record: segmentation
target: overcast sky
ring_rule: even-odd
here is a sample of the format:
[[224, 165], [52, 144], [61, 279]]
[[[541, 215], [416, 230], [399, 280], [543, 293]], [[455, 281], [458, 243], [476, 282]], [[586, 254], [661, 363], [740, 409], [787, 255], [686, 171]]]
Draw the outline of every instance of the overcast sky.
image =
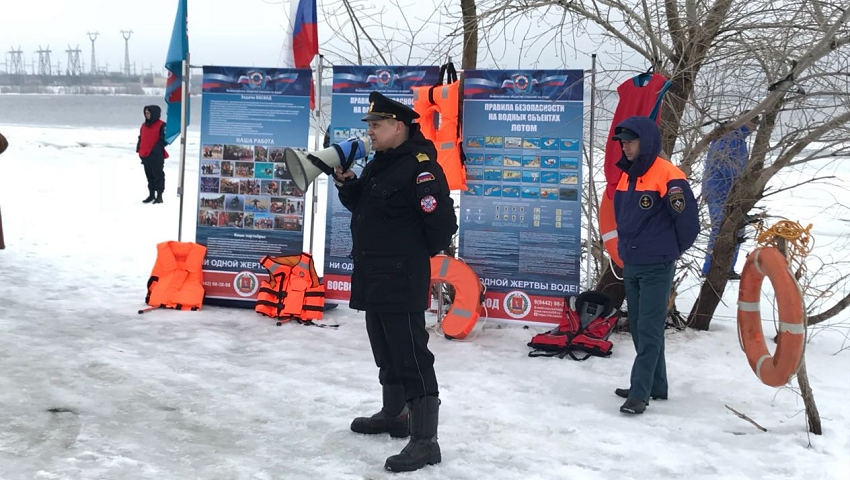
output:
[[[59, 59], [65, 66], [68, 44], [74, 47], [79, 44], [87, 71], [90, 63], [91, 43], [86, 32], [100, 32], [95, 44], [98, 65], [109, 63], [109, 70], [117, 70], [124, 60], [124, 41], [120, 30], [133, 30], [129, 43], [131, 62], [136, 62], [137, 68], [163, 65], [168, 47], [177, 6], [177, 0], [146, 0], [142, 1], [108, 0], [24, 0], [4, 3], [0, 24], [0, 47], [5, 55], [11, 46], [22, 46], [26, 64], [38, 58], [35, 52], [39, 46], [51, 48], [53, 64]], [[258, 0], [189, 0], [189, 30], [192, 64], [251, 65], [276, 65], [284, 35], [283, 30], [288, 13], [288, 2], [274, 4]]]
[[[7, 61], [9, 48], [21, 46], [27, 66], [38, 59], [37, 47], [50, 47], [52, 64], [60, 62], [63, 70], [67, 64], [66, 48], [80, 46], [85, 71], [90, 70], [91, 44], [86, 32], [100, 32], [95, 44], [98, 66], [105, 69], [107, 62], [110, 71], [119, 71], [124, 61], [124, 41], [120, 30], [132, 30], [129, 46], [131, 63], [135, 62], [137, 71], [148, 68], [161, 69], [165, 59], [177, 6], [177, 0], [151, 0], [137, 1], [115, 0], [24, 0], [4, 2], [0, 24], [0, 48], [4, 54], [3, 61]], [[191, 63], [195, 65], [278, 66], [289, 9], [289, 0], [189, 0], [189, 28]], [[557, 57], [550, 45], [537, 67], [542, 68], [590, 68], [590, 58], [585, 55], [565, 59]], [[496, 65], [483, 55], [483, 45], [479, 55], [479, 68], [532, 68], [531, 61], [538, 55], [507, 55]], [[320, 50], [324, 50], [331, 35], [327, 28], [323, 29], [322, 18], [329, 5], [339, 2], [319, 1], [319, 26]], [[410, 18], [416, 18], [415, 8], [430, 3], [411, 0], [410, 7], [405, 6], [405, 12], [414, 11]]]

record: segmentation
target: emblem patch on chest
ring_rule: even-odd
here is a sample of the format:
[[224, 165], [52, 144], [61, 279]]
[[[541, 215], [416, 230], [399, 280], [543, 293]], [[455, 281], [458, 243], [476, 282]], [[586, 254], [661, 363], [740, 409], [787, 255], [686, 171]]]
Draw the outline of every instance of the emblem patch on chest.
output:
[[653, 204], [653, 200], [651, 196], [647, 194], [645, 194], [641, 196], [639, 200], [639, 207], [645, 210], [651, 208]]
[[437, 205], [437, 201], [434, 196], [430, 195], [423, 197], [420, 201], [421, 208], [423, 212], [427, 213], [431, 213], [436, 209]]

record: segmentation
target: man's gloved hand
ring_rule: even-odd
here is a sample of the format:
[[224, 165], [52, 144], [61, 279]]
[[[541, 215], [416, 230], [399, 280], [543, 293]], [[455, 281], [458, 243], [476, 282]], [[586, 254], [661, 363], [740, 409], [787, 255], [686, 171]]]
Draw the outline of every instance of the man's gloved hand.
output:
[[353, 171], [349, 170], [343, 171], [341, 166], [336, 166], [334, 170], [333, 178], [335, 183], [338, 187], [343, 185], [344, 183], [357, 179], [356, 175]]

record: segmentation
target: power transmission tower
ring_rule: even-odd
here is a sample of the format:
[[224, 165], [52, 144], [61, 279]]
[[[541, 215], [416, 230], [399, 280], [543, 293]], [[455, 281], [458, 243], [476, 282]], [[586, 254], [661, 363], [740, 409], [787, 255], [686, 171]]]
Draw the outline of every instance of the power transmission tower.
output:
[[10, 55], [9, 70], [9, 75], [19, 75], [21, 76], [26, 74], [25, 66], [24, 65], [21, 47], [19, 46], [17, 50], [13, 48], [7, 53]]
[[72, 49], [69, 44], [67, 51], [66, 52], [68, 55], [67, 60], [67, 64], [66, 75], [73, 76], [80, 76], [82, 73], [82, 67], [80, 57], [81, 51], [78, 44], [76, 49]]
[[130, 71], [129, 48], [129, 39], [133, 31], [131, 30], [127, 31], [121, 30], [121, 34], [125, 40], [125, 48], [124, 71], [124, 76], [130, 76]]
[[42, 49], [39, 45], [39, 50], [35, 51], [39, 54], [39, 59], [38, 74], [42, 76], [52, 76], [52, 71], [50, 55], [51, 51], [48, 44], [47, 49]]
[[90, 40], [92, 45], [91, 52], [91, 75], [97, 75], [97, 66], [95, 54], [95, 41], [100, 32], [86, 32]]

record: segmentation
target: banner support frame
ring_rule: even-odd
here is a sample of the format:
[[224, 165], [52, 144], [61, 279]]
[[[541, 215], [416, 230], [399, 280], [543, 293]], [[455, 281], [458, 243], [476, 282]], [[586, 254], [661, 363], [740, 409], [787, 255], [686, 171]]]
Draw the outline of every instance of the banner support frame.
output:
[[184, 199], [184, 178], [187, 135], [188, 117], [189, 77], [190, 73], [189, 62], [189, 52], [182, 61], [181, 110], [181, 133], [179, 171], [177, 194], [179, 198], [178, 233], [178, 242], [182, 241], [182, 230]]

